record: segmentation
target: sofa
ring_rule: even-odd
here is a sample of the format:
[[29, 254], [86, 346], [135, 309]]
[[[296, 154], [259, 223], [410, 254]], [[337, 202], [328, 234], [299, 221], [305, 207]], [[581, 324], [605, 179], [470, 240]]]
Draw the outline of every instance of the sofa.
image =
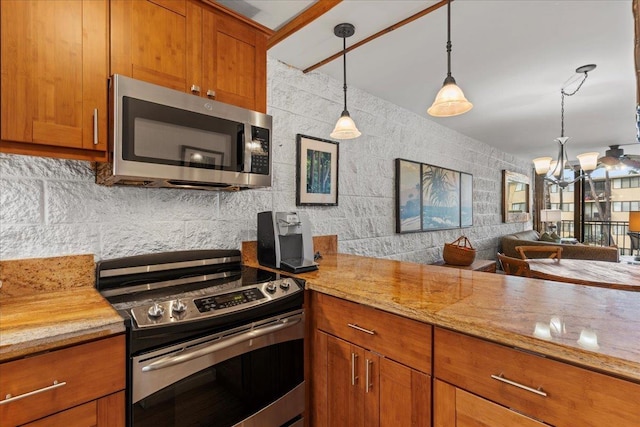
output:
[[[562, 258], [573, 259], [580, 259], [615, 262], [619, 262], [619, 253], [617, 247], [608, 247], [592, 246], [579, 244], [566, 244], [543, 241], [539, 240], [541, 235], [535, 230], [528, 230], [503, 236], [501, 240], [501, 250], [505, 255], [516, 258], [520, 258], [519, 253], [515, 250], [516, 246], [559, 246], [563, 248], [562, 254]], [[545, 254], [539, 254], [540, 257], [545, 257]]]

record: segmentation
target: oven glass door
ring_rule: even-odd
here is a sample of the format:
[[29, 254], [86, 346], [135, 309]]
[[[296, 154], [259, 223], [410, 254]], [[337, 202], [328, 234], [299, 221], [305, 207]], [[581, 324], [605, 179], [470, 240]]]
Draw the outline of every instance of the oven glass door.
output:
[[[160, 426], [206, 426], [227, 427], [239, 425], [244, 421], [251, 425], [277, 426], [288, 425], [300, 417], [304, 409], [304, 372], [303, 347], [304, 319], [299, 316], [275, 321], [223, 337], [207, 337], [196, 342], [181, 344], [180, 349], [171, 348], [157, 350], [151, 355], [142, 355], [133, 358], [133, 404], [131, 408], [132, 423], [133, 427]], [[153, 392], [147, 392], [150, 383], [172, 383]], [[265, 334], [260, 331], [274, 331]], [[266, 414], [258, 414], [262, 409]]]

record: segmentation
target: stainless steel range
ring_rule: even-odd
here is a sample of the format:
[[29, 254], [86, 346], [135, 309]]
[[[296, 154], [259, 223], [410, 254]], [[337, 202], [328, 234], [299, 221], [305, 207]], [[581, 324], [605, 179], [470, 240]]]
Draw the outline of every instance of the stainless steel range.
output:
[[126, 320], [128, 339], [127, 382], [128, 424], [133, 427], [156, 426], [301, 426], [304, 407], [304, 338], [303, 281], [264, 270], [241, 265], [241, 253], [235, 250], [200, 250], [154, 254], [107, 260], [98, 263], [96, 285], [99, 291]]

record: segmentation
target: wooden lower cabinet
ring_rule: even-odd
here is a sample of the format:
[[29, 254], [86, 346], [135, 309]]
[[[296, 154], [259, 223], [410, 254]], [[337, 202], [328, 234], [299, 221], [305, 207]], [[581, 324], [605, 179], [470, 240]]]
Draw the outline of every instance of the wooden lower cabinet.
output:
[[322, 332], [317, 332], [317, 363], [314, 373], [325, 377], [324, 390], [316, 389], [320, 395], [315, 403], [324, 409], [317, 412], [313, 426], [360, 426], [364, 427], [421, 426], [430, 426], [431, 398], [430, 376], [385, 358], [377, 354]]
[[123, 427], [125, 423], [125, 402], [124, 398], [126, 357], [124, 335], [118, 335], [0, 364], [0, 400], [5, 400], [0, 406], [0, 426], [7, 427], [27, 425], [32, 427], [36, 426], [109, 427]]
[[540, 420], [546, 424], [559, 427], [592, 426], [640, 427], [640, 384], [634, 383], [535, 354], [445, 329], [434, 328], [434, 376], [436, 380], [434, 390], [434, 413], [435, 425], [444, 427], [498, 425], [533, 426], [542, 425], [532, 420]]
[[499, 426], [522, 427], [542, 427], [547, 425], [530, 418], [446, 383], [436, 379], [434, 383], [434, 427], [492, 427]]
[[23, 425], [24, 427], [124, 427], [125, 411], [125, 398], [124, 391], [122, 391], [78, 406]]
[[[316, 328], [312, 331], [311, 425], [330, 427], [379, 427], [413, 426], [427, 427], [431, 425], [431, 375], [391, 359], [379, 349], [372, 350], [383, 341], [392, 353], [402, 348], [398, 343], [408, 335], [397, 330], [396, 340], [384, 334], [385, 327], [396, 322], [408, 322], [407, 327], [414, 326], [413, 331], [417, 337], [422, 336], [431, 341], [431, 326], [341, 300], [322, 295], [319, 305], [317, 300], [312, 312], [312, 323], [331, 330], [330, 324], [339, 330], [338, 311], [345, 325], [356, 325], [349, 321], [351, 316], [360, 320], [369, 318], [370, 323], [366, 325], [373, 334], [359, 332], [364, 336], [354, 338], [355, 343]], [[335, 311], [333, 304], [348, 309]], [[420, 342], [415, 344], [419, 347], [424, 343]], [[430, 356], [427, 351], [423, 357]]]

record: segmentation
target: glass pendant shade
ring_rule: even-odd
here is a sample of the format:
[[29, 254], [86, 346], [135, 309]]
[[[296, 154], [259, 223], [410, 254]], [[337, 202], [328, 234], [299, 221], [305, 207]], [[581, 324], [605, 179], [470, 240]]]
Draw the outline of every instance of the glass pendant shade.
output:
[[586, 172], [591, 172], [596, 169], [597, 166], [599, 153], [597, 152], [587, 152], [589, 153], [584, 153], [576, 156], [580, 163], [581, 169]]
[[462, 91], [457, 85], [453, 77], [447, 79], [438, 93], [432, 105], [427, 111], [429, 115], [436, 117], [447, 117], [456, 116], [467, 112], [473, 108], [473, 104], [467, 100]]
[[357, 128], [354, 121], [351, 118], [348, 111], [344, 110], [341, 116], [338, 120], [334, 129], [330, 135], [332, 138], [339, 139], [352, 139], [361, 136], [361, 132]]
[[534, 159], [533, 158], [533, 162], [535, 167], [536, 174], [540, 175], [545, 174], [550, 170], [551, 163], [553, 159], [551, 158], [553, 157], [542, 157]]

